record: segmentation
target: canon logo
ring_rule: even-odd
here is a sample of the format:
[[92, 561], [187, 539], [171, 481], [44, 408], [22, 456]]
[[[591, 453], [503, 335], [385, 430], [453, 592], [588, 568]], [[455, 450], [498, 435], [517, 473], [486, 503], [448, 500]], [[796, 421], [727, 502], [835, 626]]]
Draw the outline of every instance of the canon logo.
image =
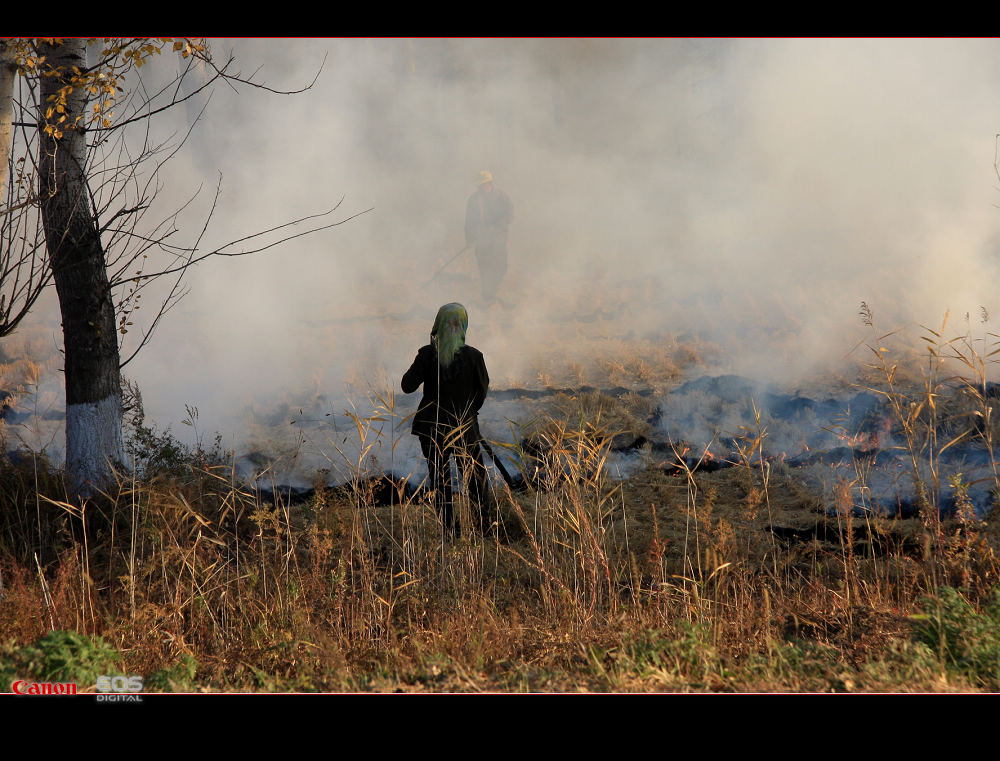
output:
[[19, 680], [12, 683], [11, 690], [14, 694], [23, 695], [73, 695], [77, 694], [77, 683], [36, 683]]

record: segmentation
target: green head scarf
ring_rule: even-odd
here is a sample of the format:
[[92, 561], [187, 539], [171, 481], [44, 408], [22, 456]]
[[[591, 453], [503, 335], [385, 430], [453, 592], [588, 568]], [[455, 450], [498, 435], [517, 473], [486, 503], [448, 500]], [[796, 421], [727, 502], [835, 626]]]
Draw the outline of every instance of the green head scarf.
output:
[[432, 340], [436, 345], [439, 361], [442, 367], [448, 367], [461, 347], [465, 346], [465, 337], [468, 324], [468, 316], [465, 307], [458, 303], [450, 303], [441, 307], [437, 314], [431, 334]]

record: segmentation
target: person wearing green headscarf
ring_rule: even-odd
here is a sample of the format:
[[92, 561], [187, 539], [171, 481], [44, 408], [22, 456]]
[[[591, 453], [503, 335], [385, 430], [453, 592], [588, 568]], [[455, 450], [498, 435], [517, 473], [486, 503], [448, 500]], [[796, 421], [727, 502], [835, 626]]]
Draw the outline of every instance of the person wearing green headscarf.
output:
[[423, 384], [423, 396], [413, 419], [411, 430], [419, 439], [425, 457], [436, 504], [446, 528], [456, 536], [461, 535], [454, 509], [451, 470], [452, 456], [458, 457], [472, 506], [478, 508], [480, 528], [484, 530], [490, 525], [486, 515], [487, 481], [480, 445], [481, 435], [478, 423], [478, 414], [488, 394], [489, 378], [482, 352], [464, 343], [469, 320], [466, 309], [460, 303], [449, 303], [439, 309], [431, 332], [430, 343], [420, 348], [412, 364], [403, 376], [401, 385], [404, 393], [413, 393]]

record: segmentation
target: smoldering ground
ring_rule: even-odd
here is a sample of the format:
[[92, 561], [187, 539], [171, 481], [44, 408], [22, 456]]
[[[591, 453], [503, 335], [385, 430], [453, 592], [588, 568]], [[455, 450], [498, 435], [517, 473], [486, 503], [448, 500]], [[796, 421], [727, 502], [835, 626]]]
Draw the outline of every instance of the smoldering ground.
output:
[[[208, 260], [190, 272], [191, 293], [173, 309], [128, 372], [142, 387], [149, 418], [183, 435], [184, 404], [198, 407], [200, 433], [218, 430], [243, 453], [294, 437], [297, 421], [320, 420], [309, 444], [340, 433], [345, 408], [368, 417], [406, 369], [441, 303], [458, 300], [470, 309], [469, 342], [484, 351], [495, 388], [568, 384], [610, 374], [607, 362], [655, 364], [656, 346], [695, 345], [698, 361], [675, 363], [680, 375], [731, 372], [793, 388], [839, 370], [865, 332], [856, 314], [861, 300], [871, 304], [883, 328], [939, 324], [943, 315], [993, 311], [998, 249], [994, 136], [1000, 123], [998, 45], [988, 40], [213, 40], [217, 57], [233, 47], [243, 69], [281, 90], [301, 87], [327, 59], [313, 89], [293, 97], [217, 88], [186, 148], [162, 170], [160, 208], [174, 209], [202, 184], [202, 198], [181, 221], [196, 227], [220, 172], [224, 188], [203, 248], [340, 204], [340, 219], [372, 209], [342, 225], [251, 257]], [[502, 307], [482, 305], [470, 252], [431, 278], [463, 246], [463, 206], [479, 170], [489, 168], [515, 205]], [[648, 369], [647, 383], [663, 394], [683, 378]], [[184, 129], [193, 109], [164, 131]], [[403, 425], [400, 457], [412, 443]]]

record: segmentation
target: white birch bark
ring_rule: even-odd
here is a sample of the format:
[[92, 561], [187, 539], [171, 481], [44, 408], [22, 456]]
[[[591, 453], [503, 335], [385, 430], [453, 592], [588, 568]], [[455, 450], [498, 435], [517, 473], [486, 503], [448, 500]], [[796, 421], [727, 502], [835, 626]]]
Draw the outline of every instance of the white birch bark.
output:
[[13, 115], [13, 94], [16, 72], [13, 59], [13, 55], [6, 41], [0, 39], [0, 204], [4, 203], [7, 190], [9, 163], [13, 137], [12, 125]]
[[[119, 354], [114, 310], [102, 244], [90, 202], [87, 177], [88, 149], [84, 130], [71, 128], [87, 107], [86, 89], [77, 86], [65, 99], [66, 126], [61, 137], [43, 134], [41, 139], [40, 194], [43, 200], [42, 212], [53, 275], [59, 298], [64, 337], [67, 408], [66, 427], [67, 485], [74, 496], [87, 499], [111, 482], [113, 466], [124, 461]], [[48, 62], [59, 72], [70, 72], [85, 65], [85, 42], [68, 38], [63, 44], [40, 46]], [[42, 77], [40, 108], [43, 115], [52, 97], [67, 83], [68, 76]]]

